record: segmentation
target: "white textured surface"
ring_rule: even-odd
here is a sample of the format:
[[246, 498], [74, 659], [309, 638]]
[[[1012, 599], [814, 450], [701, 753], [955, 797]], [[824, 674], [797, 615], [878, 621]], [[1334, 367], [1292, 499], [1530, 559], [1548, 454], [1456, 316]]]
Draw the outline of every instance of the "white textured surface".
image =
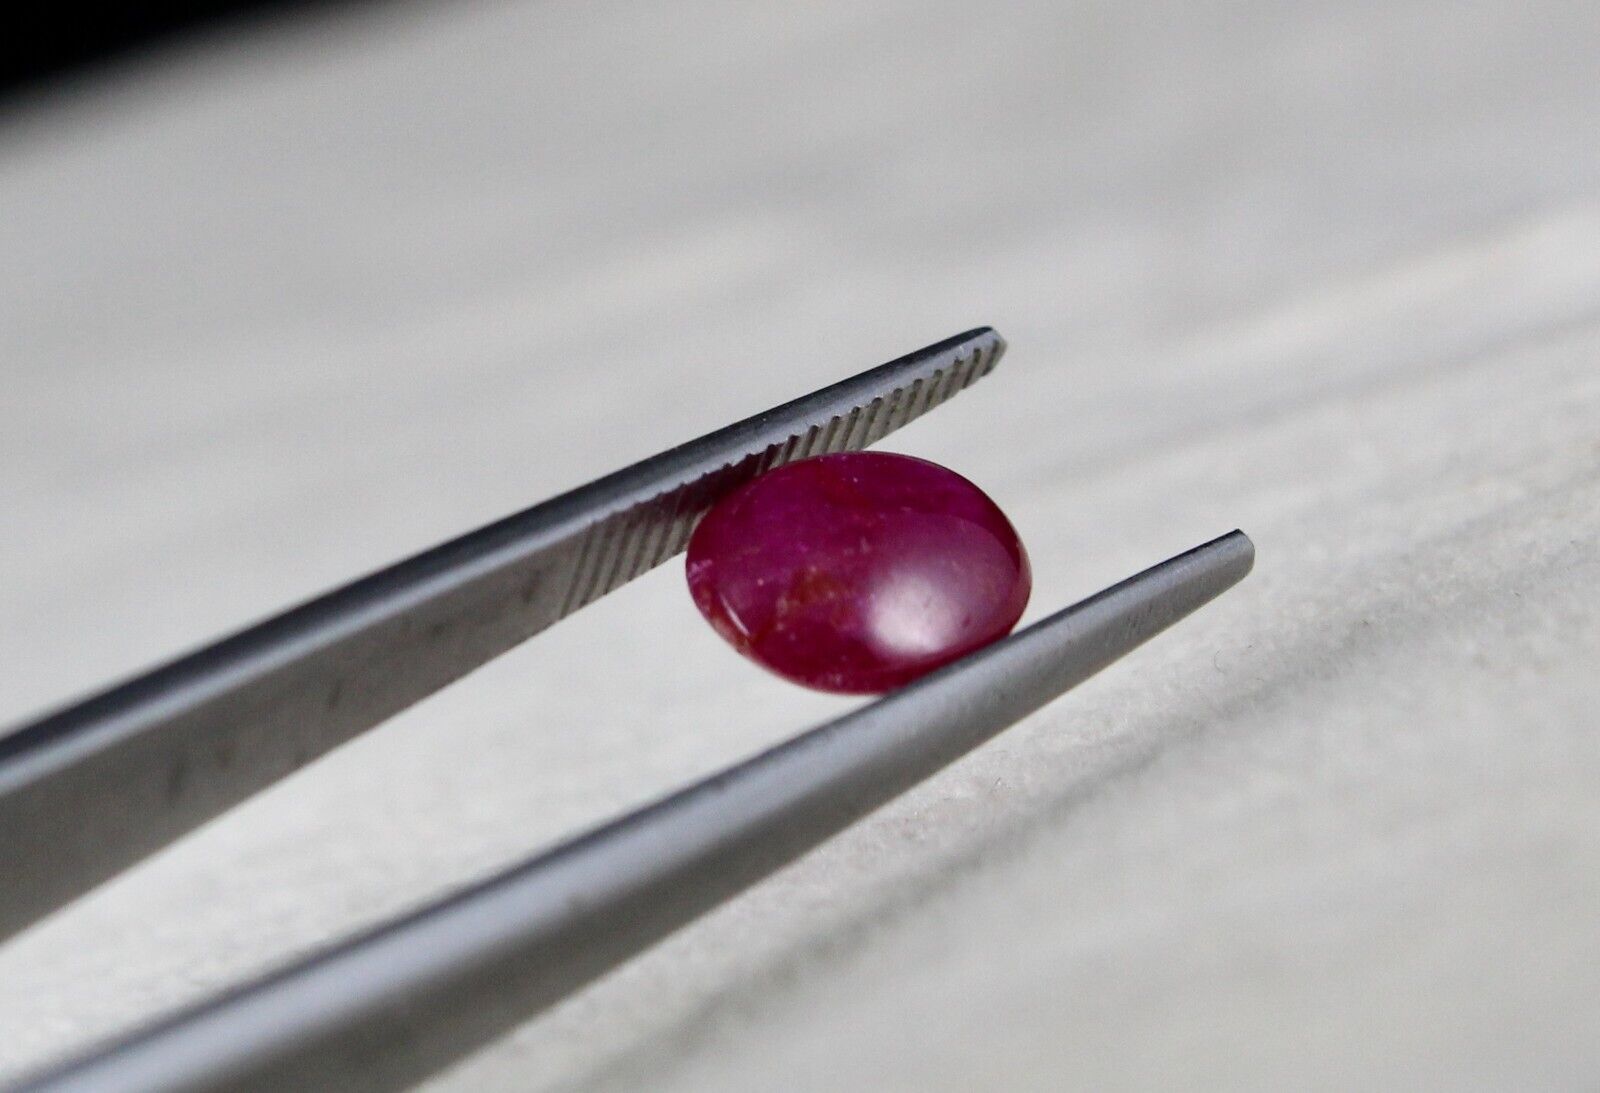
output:
[[[804, 861], [437, 1082], [439, 1090], [1249, 1087], [1580, 1088], [1600, 1077], [1600, 89], [1600, 14], [1589, 0], [1510, 2], [960, 4], [636, 5], [616, 1], [385, 7], [201, 43], [33, 106], [0, 128], [0, 572], [0, 719], [11, 721], [382, 563], [715, 425], [978, 322], [993, 322], [1013, 344], [1001, 371], [891, 444], [950, 463], [992, 490], [1030, 542], [1037, 574], [1034, 616], [1236, 524], [1257, 539], [1258, 571], [1224, 601]], [[0, 950], [0, 1076], [17, 1072], [467, 880], [842, 708], [747, 668], [698, 622], [670, 565], [260, 798]]]

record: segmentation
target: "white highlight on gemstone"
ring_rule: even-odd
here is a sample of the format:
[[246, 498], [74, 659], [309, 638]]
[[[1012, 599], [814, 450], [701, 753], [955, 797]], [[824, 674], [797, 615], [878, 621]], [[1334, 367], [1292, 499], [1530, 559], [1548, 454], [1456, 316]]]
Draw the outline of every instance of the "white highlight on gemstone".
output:
[[924, 573], [897, 574], [873, 590], [869, 608], [870, 624], [866, 631], [873, 636], [875, 645], [899, 655], [933, 655], [944, 651], [961, 624], [961, 608], [952, 598], [942, 592]]

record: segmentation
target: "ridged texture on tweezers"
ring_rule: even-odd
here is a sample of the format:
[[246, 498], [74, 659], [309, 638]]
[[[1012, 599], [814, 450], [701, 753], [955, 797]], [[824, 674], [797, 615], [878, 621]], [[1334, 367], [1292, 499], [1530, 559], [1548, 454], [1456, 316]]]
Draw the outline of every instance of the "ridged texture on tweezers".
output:
[[713, 501], [752, 478], [787, 463], [817, 455], [863, 449], [945, 401], [991, 371], [1004, 351], [1004, 342], [993, 331], [977, 331], [954, 340], [962, 344], [945, 353], [928, 353], [925, 369], [909, 368], [892, 389], [725, 464], [695, 480], [681, 483], [656, 496], [610, 514], [590, 526], [576, 542], [573, 569], [558, 617], [565, 617], [684, 550], [696, 523]]

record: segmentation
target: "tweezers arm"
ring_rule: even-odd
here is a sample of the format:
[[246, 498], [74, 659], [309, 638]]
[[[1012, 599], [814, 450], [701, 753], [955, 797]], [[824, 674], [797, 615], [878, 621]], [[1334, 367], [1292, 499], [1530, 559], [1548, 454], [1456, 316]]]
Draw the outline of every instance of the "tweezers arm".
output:
[[811, 848], [1154, 636], [1244, 578], [1254, 563], [1250, 539], [1236, 532], [1169, 560], [901, 690], [429, 908], [175, 1018], [24, 1087], [28, 1093], [103, 1093], [107, 1091], [300, 1090], [387, 1091], [410, 1085], [515, 1026]]
[[87, 700], [0, 737], [0, 940], [252, 794], [681, 551], [699, 515], [723, 494], [766, 469], [810, 455], [864, 447], [960, 391], [995, 367], [1005, 344], [987, 327], [957, 336], [697, 440], [397, 564]]

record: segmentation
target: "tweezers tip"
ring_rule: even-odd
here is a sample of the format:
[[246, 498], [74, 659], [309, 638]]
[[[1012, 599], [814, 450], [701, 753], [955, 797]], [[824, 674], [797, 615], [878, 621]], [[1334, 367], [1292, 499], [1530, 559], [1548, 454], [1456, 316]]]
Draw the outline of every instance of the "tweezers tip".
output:
[[997, 356], [1005, 350], [1007, 346], [1006, 339], [992, 326], [986, 324], [974, 328], [961, 337], [965, 339], [977, 340], [982, 338], [986, 338], [992, 341], [994, 351]]
[[1202, 563], [1209, 570], [1228, 577], [1230, 585], [1246, 578], [1256, 565], [1256, 543], [1238, 527], [1233, 530], [1201, 544], [1180, 557], [1188, 557]]
[[1197, 564], [1205, 571], [1224, 581], [1224, 588], [1240, 581], [1253, 570], [1256, 554], [1255, 546], [1252, 539], [1241, 529], [1235, 529], [1194, 548], [1174, 561], [1187, 558]]
[[1219, 544], [1225, 543], [1235, 552], [1243, 567], [1245, 573], [1249, 572], [1253, 567], [1256, 556], [1256, 547], [1250, 536], [1241, 529], [1236, 528], [1219, 539]]
[[992, 326], [985, 324], [961, 332], [931, 346], [922, 352], [939, 351], [956, 347], [965, 346], [978, 341], [990, 342], [989, 349], [997, 359], [1007, 347], [1006, 339]]

